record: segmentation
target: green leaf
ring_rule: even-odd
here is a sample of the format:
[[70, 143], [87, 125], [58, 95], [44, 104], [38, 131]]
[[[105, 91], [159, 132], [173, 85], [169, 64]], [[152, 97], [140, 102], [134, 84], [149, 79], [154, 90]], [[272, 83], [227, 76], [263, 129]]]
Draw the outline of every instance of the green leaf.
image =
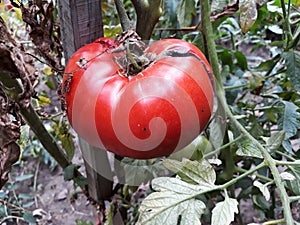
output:
[[266, 184], [263, 184], [258, 181], [254, 181], [253, 185], [259, 189], [267, 201], [271, 200], [270, 199], [270, 193]]
[[235, 199], [229, 198], [226, 194], [225, 198], [226, 199], [222, 202], [217, 203], [215, 207], [212, 211], [212, 225], [229, 225], [234, 219], [234, 214], [237, 213], [238, 213], [238, 201]]
[[75, 184], [74, 184], [76, 188], [76, 184], [77, 185], [81, 187], [88, 185], [88, 179], [86, 177], [82, 176], [78, 176], [74, 178], [74, 180]]
[[[211, 121], [208, 127], [209, 133], [209, 140], [211, 144], [216, 149], [222, 146], [223, 144], [224, 137], [227, 129], [227, 124], [223, 122], [226, 120], [226, 115], [223, 105], [222, 107], [220, 103], [218, 98], [217, 106], [218, 105], [216, 112], [214, 113], [214, 117]], [[223, 72], [227, 69], [225, 68], [229, 69], [228, 65], [227, 67], [226, 65], [222, 72]], [[205, 151], [204, 154], [208, 152], [209, 151]]]
[[160, 170], [164, 168], [162, 165], [161, 161], [159, 162], [155, 162], [157, 161], [152, 159], [148, 160], [138, 160], [129, 158], [126, 158], [122, 159], [122, 164], [121, 164], [124, 169], [125, 175], [125, 182], [126, 184], [135, 185], [137, 186], [142, 183], [146, 183], [150, 180], [153, 179], [155, 174]]
[[43, 105], [47, 105], [51, 104], [51, 102], [50, 98], [44, 96], [38, 95], [37, 98], [38, 96], [39, 104]]
[[250, 141], [248, 140], [246, 140], [241, 143], [239, 148], [236, 153], [237, 155], [242, 156], [247, 156], [259, 158], [263, 158], [263, 157], [260, 151], [256, 145]]
[[74, 139], [73, 141], [74, 136], [72, 134], [68, 133], [64, 135], [61, 135], [59, 136], [62, 143], [62, 147], [65, 149], [66, 155], [69, 161], [73, 161], [72, 160], [74, 156], [75, 150]]
[[195, 0], [180, 0], [176, 10], [177, 15], [177, 19], [178, 19], [180, 27], [186, 27], [191, 25], [192, 17], [192, 15], [196, 15]]
[[122, 31], [122, 27], [120, 25], [114, 26], [109, 26], [105, 25], [104, 28], [104, 36], [108, 38], [115, 38], [117, 34], [121, 33]]
[[68, 166], [64, 169], [64, 179], [65, 181], [69, 181], [73, 179], [75, 176], [75, 171], [78, 169], [78, 165], [72, 164]]
[[274, 152], [274, 151], [278, 150], [282, 143], [285, 137], [285, 131], [281, 130], [283, 131], [274, 132], [276, 133], [272, 134], [270, 138], [265, 138], [266, 140], [266, 147], [270, 152]]
[[287, 52], [284, 52], [282, 56], [286, 61], [286, 65], [287, 69], [286, 74], [287, 76], [290, 80], [296, 90], [300, 90], [300, 53], [292, 50], [291, 50]]
[[297, 160], [293, 162], [296, 163], [298, 163], [298, 165], [289, 166], [287, 172], [288, 172], [296, 178], [297, 179], [291, 180], [286, 180], [285, 183], [287, 187], [291, 190], [294, 195], [300, 195], [300, 160]]
[[256, 66], [256, 70], [261, 71], [271, 71], [276, 65], [279, 61], [281, 59], [280, 54], [279, 54], [272, 58], [272, 59], [261, 62], [257, 68]]
[[152, 193], [148, 196], [144, 200], [141, 204], [139, 211], [140, 215], [138, 220], [137, 225], [171, 225], [178, 224], [178, 221], [180, 221], [180, 225], [201, 225], [200, 218], [203, 213], [205, 208], [205, 204], [201, 201], [195, 198], [198, 193], [200, 192], [198, 186], [196, 185], [189, 184], [181, 180], [176, 178], [166, 177], [162, 177], [152, 180], [152, 187], [156, 192]]
[[80, 219], [76, 219], [76, 221], [75, 219], [76, 225], [93, 225], [93, 223], [89, 221], [85, 221]]
[[25, 180], [31, 179], [34, 175], [32, 174], [26, 174], [24, 175], [23, 175], [16, 177], [16, 181], [21, 182]]
[[201, 160], [206, 152], [211, 152], [213, 149], [213, 147], [209, 141], [205, 136], [201, 135], [199, 135], [194, 141], [187, 146], [180, 150], [171, 154], [168, 158], [170, 159], [174, 159], [180, 161], [184, 158], [187, 158], [191, 160]]
[[270, 208], [270, 203], [267, 201], [266, 201], [265, 197], [260, 194], [256, 194], [252, 196], [253, 198], [253, 202], [256, 206], [262, 210], [269, 210]]
[[235, 51], [234, 54], [237, 60], [237, 63], [242, 70], [246, 70], [248, 69], [248, 65], [247, 60], [245, 56], [242, 52], [238, 51]]
[[182, 163], [176, 160], [166, 159], [163, 161], [163, 165], [168, 169], [180, 176], [183, 181], [194, 184], [198, 184], [199, 185], [199, 189], [204, 190], [208, 190], [214, 188], [215, 186], [214, 184], [216, 180], [216, 174], [212, 166], [205, 160], [201, 160], [200, 162], [196, 161], [192, 161], [187, 159], [183, 159]]
[[283, 144], [283, 147], [288, 151], [292, 151], [291, 146], [291, 145], [284, 144], [286, 142], [288, 142], [291, 137], [295, 136], [300, 128], [300, 114], [297, 110], [300, 108], [294, 104], [294, 103], [286, 101], [282, 101], [284, 105], [284, 110], [281, 117], [279, 118], [278, 123], [279, 128], [285, 131], [285, 136]]
[[23, 215], [23, 219], [30, 224], [36, 224], [36, 220], [32, 214], [32, 213], [26, 211]]

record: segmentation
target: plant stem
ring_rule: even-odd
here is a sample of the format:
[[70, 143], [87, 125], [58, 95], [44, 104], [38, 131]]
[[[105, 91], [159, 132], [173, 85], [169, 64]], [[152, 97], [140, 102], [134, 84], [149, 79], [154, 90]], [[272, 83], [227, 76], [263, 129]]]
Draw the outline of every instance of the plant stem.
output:
[[264, 162], [269, 168], [274, 178], [275, 183], [279, 191], [283, 209], [284, 216], [286, 224], [291, 225], [293, 224], [293, 219], [291, 211], [289, 197], [286, 191], [278, 170], [277, 169], [275, 161], [264, 147], [246, 130], [244, 126], [240, 124], [238, 120], [233, 115], [227, 103], [225, 96], [224, 89], [219, 69], [218, 58], [216, 51], [214, 40], [213, 36], [212, 25], [210, 21], [210, 8], [208, 0], [202, 0], [201, 3], [201, 12], [202, 26], [204, 39], [206, 42], [207, 52], [209, 56], [209, 60], [212, 66], [213, 71], [216, 79], [217, 89], [216, 93], [221, 105], [224, 109], [231, 122], [235, 125], [238, 130], [259, 149], [264, 158]]
[[290, 8], [290, 0], [288, 2], [288, 11], [285, 6], [285, 2], [284, 0], [280, 0], [282, 10], [284, 19], [284, 24], [283, 29], [284, 27], [285, 40], [287, 41], [286, 46], [287, 49], [291, 40], [292, 42], [293, 36], [292, 38], [291, 30], [289, 22]]
[[161, 5], [161, 0], [132, 0], [137, 16], [136, 32], [137, 32], [140, 37], [144, 40], [149, 40], [155, 26], [158, 21], [160, 16], [161, 16], [162, 12], [160, 5]]
[[292, 161], [294, 162], [287, 161], [283, 161], [275, 160], [275, 162], [277, 165], [286, 166], [300, 166], [300, 160]]
[[274, 220], [266, 222], [265, 222], [261, 225], [275, 225], [284, 223], [286, 221], [283, 219], [277, 219], [279, 220]]
[[299, 201], [300, 200], [300, 196], [293, 196], [289, 197], [290, 202]]
[[131, 28], [130, 23], [130, 21], [128, 17], [122, 0], [114, 0], [120, 21], [123, 31], [127, 31]]
[[226, 148], [238, 141], [243, 138], [243, 135], [241, 135], [239, 136], [233, 140], [225, 144], [218, 148], [213, 151], [209, 152], [206, 154], [204, 154], [203, 158], [207, 158], [214, 155], [218, 154], [221, 150]]
[[250, 175], [260, 169], [266, 166], [266, 164], [267, 163], [263, 162], [262, 163], [251, 169], [246, 171], [246, 172], [231, 180], [219, 186], [219, 189], [225, 189], [234, 184], [239, 180]]
[[[18, 97], [23, 91], [23, 89], [21, 85], [16, 79], [12, 78], [10, 73], [1, 70], [0, 77], [0, 85], [2, 84], [5, 91], [7, 95], [11, 97], [18, 105], [20, 108], [20, 112], [22, 116], [36, 136], [40, 141], [43, 146], [47, 151], [57, 162], [62, 168], [65, 168], [71, 164], [67, 158], [66, 154], [63, 151], [57, 144], [53, 137], [49, 133], [42, 122], [31, 104], [27, 107], [25, 107], [19, 102]], [[75, 173], [77, 177], [83, 177], [78, 170], [76, 170]], [[81, 188], [86, 189], [82, 185]]]
[[[265, 176], [259, 174], [255, 174], [256, 177], [262, 180], [264, 180], [268, 182], [274, 181], [273, 180]], [[242, 168], [236, 166], [235, 169], [236, 172], [240, 172], [245, 173], [249, 170], [246, 170]]]

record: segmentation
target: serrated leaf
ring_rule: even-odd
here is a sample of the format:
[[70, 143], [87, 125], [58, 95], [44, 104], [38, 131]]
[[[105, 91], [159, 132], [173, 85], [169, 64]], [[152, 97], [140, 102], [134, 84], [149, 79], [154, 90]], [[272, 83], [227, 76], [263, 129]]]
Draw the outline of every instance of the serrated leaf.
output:
[[137, 225], [160, 225], [162, 224], [167, 225], [171, 225], [178, 224], [179, 219], [181, 225], [201, 225], [200, 218], [203, 213], [205, 208], [205, 204], [199, 200], [194, 197], [200, 192], [197, 185], [193, 185], [176, 178], [164, 177], [153, 179], [152, 183], [152, 187], [156, 192], [152, 193], [148, 196], [144, 200], [141, 204], [139, 211], [140, 215], [138, 220]]
[[217, 203], [215, 207], [212, 211], [212, 225], [229, 225], [234, 219], [234, 214], [237, 213], [238, 213], [238, 202], [236, 199], [230, 198], [227, 196], [226, 196], [224, 201], [222, 202]]
[[194, 184], [198, 184], [200, 189], [203, 190], [208, 190], [214, 188], [215, 186], [214, 184], [216, 179], [216, 175], [214, 170], [212, 166], [205, 160], [201, 160], [200, 162], [196, 161], [192, 161], [187, 159], [185, 159], [181, 162], [180, 162], [176, 160], [166, 159], [163, 161], [163, 165], [168, 169], [180, 176], [183, 181]]
[[[300, 128], [300, 114], [297, 110], [300, 108], [294, 104], [294, 103], [286, 101], [283, 101], [284, 106], [284, 110], [281, 116], [278, 121], [278, 127], [284, 131], [285, 131], [285, 136], [284, 140], [286, 141], [297, 134], [297, 133]], [[291, 145], [288, 145], [283, 143], [283, 146], [287, 151], [291, 151], [292, 149]]]
[[278, 149], [281, 145], [285, 137], [285, 131], [282, 130], [282, 131], [275, 132], [275, 133], [271, 135], [272, 136], [268, 138], [264, 137], [263, 139], [264, 139], [266, 143], [266, 147], [270, 152], [274, 152], [274, 151], [278, 150]]
[[236, 153], [237, 155], [242, 156], [247, 156], [259, 158], [263, 158], [262, 154], [261, 153], [257, 146], [255, 144], [248, 140], [246, 140], [241, 143], [239, 148]]
[[254, 181], [253, 185], [257, 187], [261, 192], [267, 201], [271, 200], [270, 199], [270, 193], [268, 189], [267, 185], [263, 184], [258, 181]]
[[179, 22], [180, 27], [185, 27], [190, 26], [192, 19], [192, 15], [196, 15], [195, 0], [180, 0], [179, 4], [178, 5], [176, 10], [178, 22]]
[[148, 160], [138, 160], [129, 158], [126, 158], [122, 159], [122, 167], [124, 168], [125, 176], [125, 183], [127, 184], [134, 185], [138, 185], [142, 183], [146, 183], [150, 180], [153, 179], [156, 172], [160, 170], [160, 169], [164, 169], [161, 162], [157, 162], [157, 161], [152, 159]]
[[257, 18], [258, 12], [257, 14], [256, 0], [241, 0], [239, 1], [240, 17], [240, 23], [241, 29], [244, 34], [248, 32], [251, 29], [255, 22]]
[[300, 90], [300, 53], [296, 51], [291, 50], [283, 53], [282, 56], [285, 60], [286, 62], [287, 71], [286, 72], [287, 77], [290, 79], [292, 84], [296, 90]]

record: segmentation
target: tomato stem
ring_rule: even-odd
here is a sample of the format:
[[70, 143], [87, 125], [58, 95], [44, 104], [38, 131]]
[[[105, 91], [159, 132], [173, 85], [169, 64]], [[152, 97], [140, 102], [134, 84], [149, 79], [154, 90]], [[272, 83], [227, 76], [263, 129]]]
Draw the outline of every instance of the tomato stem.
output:
[[132, 64], [134, 68], [134, 71], [139, 71], [139, 73], [142, 69], [142, 67], [138, 65], [137, 60], [136, 62], [135, 58], [131, 52], [129, 48], [129, 44], [127, 42], [126, 47], [126, 52], [127, 56]]
[[254, 144], [261, 153], [263, 155], [264, 161], [263, 163], [268, 166], [274, 178], [275, 183], [279, 191], [283, 209], [284, 217], [284, 221], [289, 225], [293, 225], [293, 219], [291, 211], [289, 197], [287, 193], [281, 178], [278, 170], [276, 166], [276, 161], [272, 158], [270, 154], [264, 146], [246, 130], [244, 126], [238, 121], [232, 112], [228, 104], [226, 99], [223, 85], [218, 63], [218, 58], [213, 37], [212, 25], [210, 21], [210, 9], [209, 0], [202, 0], [201, 3], [201, 12], [203, 12], [201, 17], [202, 21], [202, 31], [208, 52], [209, 58], [210, 63], [211, 63], [216, 80], [217, 86], [217, 90], [216, 90], [220, 105], [225, 111], [229, 119], [232, 123], [240, 132], [243, 135]]

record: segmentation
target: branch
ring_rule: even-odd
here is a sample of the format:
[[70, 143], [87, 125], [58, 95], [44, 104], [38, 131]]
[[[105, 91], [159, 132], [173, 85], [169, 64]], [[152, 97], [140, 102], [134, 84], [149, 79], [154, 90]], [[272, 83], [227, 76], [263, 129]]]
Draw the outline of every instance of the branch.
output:
[[137, 18], [136, 31], [143, 40], [149, 40], [153, 31], [154, 28], [160, 17], [162, 13], [162, 10], [160, 6], [161, 4], [161, 0], [132, 0], [137, 16]]
[[120, 21], [123, 31], [127, 31], [131, 28], [130, 23], [130, 21], [127, 15], [123, 2], [123, 0], [114, 0]]
[[201, 1], [202, 23], [203, 32], [204, 40], [207, 42], [206, 45], [209, 57], [209, 60], [212, 65], [217, 84], [217, 97], [219, 98], [221, 106], [224, 108], [226, 113], [231, 121], [243, 135], [251, 141], [260, 151], [264, 158], [265, 163], [269, 167], [274, 179], [275, 183], [279, 190], [283, 209], [284, 216], [286, 224], [291, 225], [293, 224], [293, 219], [290, 207], [289, 197], [286, 191], [278, 170], [277, 169], [275, 160], [271, 156], [268, 152], [239, 122], [234, 116], [229, 107], [226, 100], [218, 63], [218, 59], [217, 55], [214, 41], [213, 36], [212, 25], [210, 21], [210, 8], [208, 0], [203, 0], [205, 1]]
[[[50, 154], [58, 163], [58, 164], [64, 168], [71, 164], [67, 159], [67, 158], [63, 151], [57, 146], [55, 141], [51, 135], [48, 132], [33, 108], [34, 107], [30, 104], [28, 108], [21, 104], [17, 104], [19, 105], [21, 114], [35, 134]], [[0, 71], [0, 82], [4, 85], [4, 89], [7, 94], [18, 103], [18, 97], [23, 91], [21, 86], [19, 82], [15, 79], [13, 79], [9, 73], [5, 71]]]

